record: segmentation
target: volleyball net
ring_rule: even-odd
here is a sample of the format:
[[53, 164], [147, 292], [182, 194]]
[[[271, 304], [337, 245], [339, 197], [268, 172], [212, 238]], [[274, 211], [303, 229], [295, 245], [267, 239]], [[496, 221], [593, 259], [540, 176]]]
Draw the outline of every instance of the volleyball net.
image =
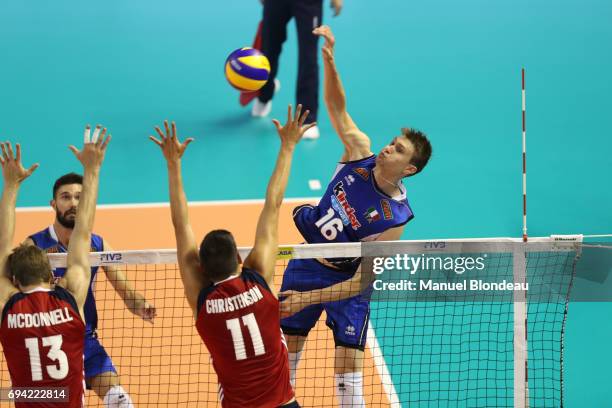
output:
[[[298, 245], [279, 248], [274, 289], [279, 290], [284, 268], [291, 259], [361, 258], [362, 295], [370, 300], [370, 324], [368, 328], [348, 327], [339, 328], [349, 334], [367, 335], [364, 363], [364, 393], [367, 407], [558, 407], [564, 404], [564, 333], [570, 296], [585, 248], [579, 236], [533, 238], [527, 243], [508, 238], [472, 240], [406, 241], [319, 245]], [[91, 253], [92, 265], [122, 268], [133, 287], [155, 305], [158, 315], [152, 325], [131, 314], [102, 271], [98, 272], [95, 293], [99, 319], [98, 336], [118, 371], [122, 383], [137, 407], [219, 407], [217, 378], [210, 362], [210, 356], [195, 330], [192, 313], [185, 299], [174, 250]], [[323, 315], [308, 336], [296, 376], [296, 397], [303, 407], [336, 407], [334, 376], [334, 339]], [[0, 387], [10, 387], [10, 378], [1, 354]], [[601, 251], [609, 262], [612, 244], [589, 246], [589, 250]], [[53, 253], [50, 257], [53, 268], [65, 266], [65, 255]], [[86, 406], [104, 406], [95, 394], [87, 392]], [[249, 248], [240, 248], [244, 260]]]

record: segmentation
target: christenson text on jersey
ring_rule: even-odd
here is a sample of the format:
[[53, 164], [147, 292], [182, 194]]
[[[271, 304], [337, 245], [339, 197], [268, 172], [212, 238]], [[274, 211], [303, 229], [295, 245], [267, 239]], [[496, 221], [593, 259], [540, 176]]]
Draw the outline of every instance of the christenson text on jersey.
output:
[[529, 282], [519, 283], [511, 282], [504, 280], [497, 282], [490, 282], [473, 279], [454, 282], [438, 282], [431, 280], [402, 280], [394, 282], [389, 282], [381, 280], [375, 280], [373, 284], [374, 290], [379, 291], [473, 291], [529, 291]]
[[253, 287], [247, 291], [231, 297], [225, 298], [210, 299], [206, 300], [206, 313], [220, 313], [233, 312], [233, 311], [248, 307], [262, 299], [263, 299], [263, 295], [258, 287]]

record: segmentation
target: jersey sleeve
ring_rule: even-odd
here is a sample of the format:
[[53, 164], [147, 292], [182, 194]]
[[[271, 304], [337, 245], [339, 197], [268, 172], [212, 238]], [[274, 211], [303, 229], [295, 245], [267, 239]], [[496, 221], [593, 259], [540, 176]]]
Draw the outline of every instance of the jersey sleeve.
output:
[[214, 284], [211, 284], [211, 285], [202, 289], [199, 294], [198, 297], [197, 301], [196, 318], [197, 320], [197, 315], [198, 315], [208, 296], [214, 289]]
[[77, 315], [80, 315], [78, 307], [76, 301], [75, 297], [66, 289], [61, 286], [57, 285], [52, 292], [54, 296], [55, 296], [59, 299], [64, 301], [71, 305], [71, 306]]
[[4, 321], [6, 316], [8, 312], [15, 303], [21, 299], [22, 299], [26, 296], [21, 292], [17, 292], [19, 293], [16, 293], [12, 296], [9, 299], [6, 303], [3, 310], [2, 311], [2, 318], [0, 322], [0, 324]]
[[34, 245], [40, 248], [42, 248], [49, 245], [45, 245], [45, 241], [49, 241], [50, 237], [45, 237], [46, 230], [42, 230], [42, 231], [37, 232], [28, 236], [27, 238], [31, 239], [33, 241]]
[[257, 283], [271, 293], [272, 291], [267, 283], [261, 274], [254, 269], [244, 268], [242, 269], [241, 279]]
[[97, 252], [102, 252], [105, 250], [104, 247], [104, 241], [102, 237], [98, 235], [92, 233], [91, 238], [91, 245], [93, 249]]

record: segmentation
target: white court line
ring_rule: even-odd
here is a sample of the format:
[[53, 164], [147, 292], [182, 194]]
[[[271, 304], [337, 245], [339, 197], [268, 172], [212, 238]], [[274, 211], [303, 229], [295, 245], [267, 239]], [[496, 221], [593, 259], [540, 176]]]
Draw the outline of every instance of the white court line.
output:
[[377, 370], [385, 392], [392, 408], [402, 408], [389, 371], [375, 334], [371, 317], [370, 319], [367, 334], [368, 338], [367, 343], [371, 351], [375, 366]]
[[[217, 206], [221, 205], [225, 206], [240, 205], [263, 204], [266, 200], [262, 198], [260, 199], [248, 199], [226, 200], [196, 201], [187, 202], [190, 207], [211, 206]], [[137, 203], [115, 204], [101, 204], [96, 207], [98, 209], [120, 209], [143, 208], [169, 208], [169, 202], [159, 202], [157, 203]], [[15, 210], [18, 212], [44, 212], [53, 210], [50, 206], [34, 206], [32, 207], [19, 207]], [[321, 197], [305, 197], [301, 198], [287, 198], [282, 201], [286, 203], [313, 202], [317, 202]]]

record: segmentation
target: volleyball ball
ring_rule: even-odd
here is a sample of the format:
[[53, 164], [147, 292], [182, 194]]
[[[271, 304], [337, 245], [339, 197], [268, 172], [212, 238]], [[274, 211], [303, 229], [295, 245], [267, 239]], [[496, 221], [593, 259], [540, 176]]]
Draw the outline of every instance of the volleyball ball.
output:
[[256, 91], [262, 88], [268, 80], [270, 69], [270, 64], [266, 56], [256, 49], [248, 47], [244, 47], [233, 51], [228, 57], [225, 63], [225, 75], [229, 83], [235, 88], [244, 92], [251, 92]]

